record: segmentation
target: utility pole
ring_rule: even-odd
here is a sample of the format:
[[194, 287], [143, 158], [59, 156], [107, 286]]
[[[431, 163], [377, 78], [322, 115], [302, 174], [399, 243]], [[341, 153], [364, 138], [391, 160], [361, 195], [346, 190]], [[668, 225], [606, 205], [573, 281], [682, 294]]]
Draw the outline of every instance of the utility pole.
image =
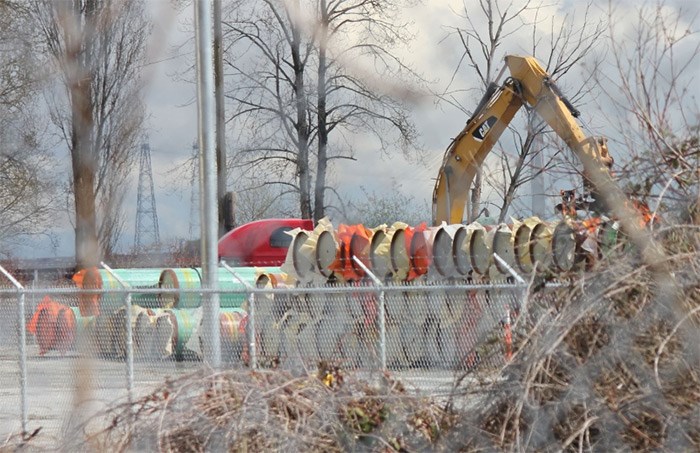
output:
[[227, 230], [225, 211], [227, 207], [226, 202], [226, 182], [227, 178], [225, 128], [224, 86], [223, 73], [223, 44], [221, 0], [213, 0], [214, 40], [214, 69], [215, 91], [216, 117], [216, 151], [217, 173], [217, 198], [219, 210], [218, 213], [218, 237], [223, 236]]

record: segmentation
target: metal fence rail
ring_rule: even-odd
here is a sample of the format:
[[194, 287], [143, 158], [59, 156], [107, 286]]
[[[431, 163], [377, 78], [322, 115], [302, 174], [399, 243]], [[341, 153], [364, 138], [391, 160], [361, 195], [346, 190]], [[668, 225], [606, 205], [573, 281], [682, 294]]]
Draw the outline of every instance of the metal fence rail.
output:
[[[424, 284], [383, 284], [331, 285], [287, 288], [248, 287], [240, 290], [216, 290], [221, 303], [219, 325], [222, 367], [277, 367], [301, 373], [313, 372], [321, 360], [343, 368], [377, 375], [385, 370], [407, 374], [422, 386], [447, 382], [456, 371], [497, 368], [504, 364], [510, 352], [512, 337], [511, 325], [525, 304], [523, 284]], [[202, 289], [131, 288], [127, 285], [105, 290], [79, 290], [73, 287], [18, 287], [0, 287], [0, 318], [2, 335], [0, 380], [4, 410], [0, 414], [0, 436], [42, 428], [49, 438], [60, 439], [72, 426], [78, 390], [90, 393], [83, 412], [89, 415], [119, 400], [128, 401], [167, 379], [210, 366], [202, 361], [203, 315], [197, 301], [213, 291]], [[91, 316], [81, 312], [88, 302], [98, 302], [101, 313]]]

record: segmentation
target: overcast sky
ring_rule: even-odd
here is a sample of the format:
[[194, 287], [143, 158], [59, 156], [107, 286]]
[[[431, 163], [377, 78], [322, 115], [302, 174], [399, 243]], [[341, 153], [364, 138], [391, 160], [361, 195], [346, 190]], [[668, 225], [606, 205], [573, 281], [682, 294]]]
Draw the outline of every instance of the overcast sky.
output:
[[[174, 77], [195, 61], [191, 46], [177, 47], [189, 38], [189, 22], [192, 16], [191, 5], [181, 12], [173, 11], [168, 0], [150, 0], [151, 11], [158, 19], [149, 51], [152, 64], [148, 67], [146, 76], [149, 83], [146, 100], [150, 116], [148, 126], [161, 240], [166, 241], [188, 237], [190, 228], [190, 188], [188, 179], [174, 177], [170, 172], [190, 157], [197, 134], [196, 126], [195, 85]], [[421, 202], [430, 202], [434, 183], [444, 151], [454, 136], [461, 131], [467, 118], [464, 113], [446, 103], [436, 103], [434, 99], [427, 97], [412, 106], [425, 157], [422, 161], [406, 161], [398, 151], [392, 159], [379, 157], [372, 142], [368, 141], [357, 151], [357, 162], [345, 166], [342, 174], [334, 173], [335, 188], [341, 193], [352, 194], [360, 185], [377, 191], [398, 189]], [[405, 54], [406, 61], [431, 82], [430, 89], [436, 92], [444, 90], [463, 50], [456, 38], [446, 38], [450, 26], [464, 26], [464, 20], [454, 12], [463, 13], [467, 3], [467, 10], [473, 13], [478, 21], [478, 2], [470, 0], [425, 0], [422, 4], [406, 9], [404, 14], [413, 24], [417, 36]], [[549, 28], [550, 20], [560, 24], [567, 20], [570, 27], [583, 23], [582, 2], [571, 0], [561, 0], [540, 11], [543, 37]], [[55, 232], [61, 244], [53, 250], [44, 240], [19, 250], [18, 254], [29, 257], [52, 256], [69, 256], [73, 254], [72, 229], [66, 218], [65, 226]], [[531, 47], [531, 29], [526, 27], [518, 33], [509, 37], [501, 49], [502, 53], [528, 54]], [[132, 193], [127, 196], [127, 231], [122, 241], [122, 247], [125, 251], [133, 245], [136, 201], [135, 191], [137, 172], [133, 173]], [[620, 11], [618, 17], [628, 18], [628, 22], [620, 21], [618, 27], [631, 27], [636, 15], [631, 12], [640, 2], [632, 0], [618, 0], [613, 2]], [[700, 2], [695, 0], [665, 2], [668, 8], [683, 10], [688, 18], [697, 16]], [[466, 88], [478, 86], [472, 72], [466, 68], [456, 75], [455, 87]], [[604, 18], [608, 1], [596, 1], [588, 18], [591, 23]], [[584, 68], [575, 68], [564, 77], [564, 87], [580, 85]], [[477, 91], [465, 92], [457, 97], [467, 109], [474, 107], [479, 97]], [[606, 126], [583, 110], [583, 119], [603, 134]], [[228, 131], [228, 148], [236, 147], [235, 131]], [[525, 15], [522, 21], [533, 22], [533, 16]], [[695, 70], [694, 75], [700, 75], [700, 70]]]

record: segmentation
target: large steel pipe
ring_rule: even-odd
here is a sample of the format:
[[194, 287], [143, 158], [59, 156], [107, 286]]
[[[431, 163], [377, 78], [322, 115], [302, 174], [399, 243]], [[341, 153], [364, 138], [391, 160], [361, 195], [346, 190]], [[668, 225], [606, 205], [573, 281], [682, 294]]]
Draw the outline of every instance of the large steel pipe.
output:
[[468, 251], [472, 268], [475, 273], [482, 275], [487, 275], [492, 261], [492, 254], [490, 244], [487, 237], [488, 230], [479, 224], [473, 223], [467, 228], [471, 227], [472, 231], [469, 235], [468, 242]]
[[505, 266], [500, 260], [492, 260], [496, 268], [501, 274], [510, 275], [510, 273], [506, 265], [512, 268], [515, 264], [514, 241], [513, 232], [509, 226], [505, 224], [500, 224], [489, 232], [489, 236], [491, 240], [491, 247], [492, 253], [498, 254], [506, 264]]
[[466, 226], [459, 225], [454, 234], [452, 246], [452, 254], [454, 258], [454, 267], [457, 275], [463, 276], [467, 276], [472, 269], [468, 247], [470, 231]]
[[550, 270], [552, 266], [552, 252], [551, 248], [553, 232], [554, 229], [551, 224], [545, 223], [540, 223], [533, 225], [530, 235], [530, 258], [534, 267], [535, 267], [538, 272], [542, 272]]
[[455, 260], [454, 247], [455, 233], [464, 226], [459, 225], [448, 225], [443, 222], [435, 231], [432, 247], [432, 259], [433, 265], [438, 274], [442, 277], [448, 278], [454, 276], [457, 272]]
[[531, 252], [531, 245], [533, 240], [532, 233], [536, 226], [543, 223], [538, 217], [531, 217], [526, 219], [525, 219], [515, 227], [514, 224], [514, 252], [515, 264], [519, 270], [527, 274], [533, 273], [534, 268], [534, 261]]

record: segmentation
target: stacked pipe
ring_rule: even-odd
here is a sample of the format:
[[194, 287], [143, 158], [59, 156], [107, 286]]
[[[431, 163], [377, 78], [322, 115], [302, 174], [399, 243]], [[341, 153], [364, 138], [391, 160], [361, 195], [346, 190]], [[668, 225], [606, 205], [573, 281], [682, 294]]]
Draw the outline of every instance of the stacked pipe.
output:
[[[468, 225], [411, 226], [401, 222], [369, 228], [363, 225], [340, 225], [337, 229], [325, 218], [311, 231], [295, 229], [285, 262], [280, 268], [234, 268], [235, 276], [225, 269], [218, 269], [219, 288], [230, 291], [220, 296], [222, 342], [233, 356], [245, 351], [241, 339], [246, 321], [246, 286], [270, 287], [313, 286], [336, 284], [352, 286], [367, 280], [366, 269], [386, 283], [407, 283], [425, 281], [454, 281], [470, 278], [503, 279], [515, 271], [527, 275], [534, 273], [571, 272], [585, 269], [622, 243], [616, 222], [595, 220], [547, 222], [533, 217], [508, 224], [484, 225], [476, 222]], [[169, 357], [184, 358], [198, 352], [202, 294], [196, 290], [202, 287], [201, 270], [196, 268], [175, 269], [115, 269], [118, 280], [108, 271], [90, 269], [77, 273], [74, 280], [79, 287], [90, 289], [121, 289], [120, 280], [133, 289], [131, 314], [125, 311], [125, 293], [115, 293], [107, 297], [97, 294], [80, 294], [76, 308], [47, 299], [40, 304], [29, 325], [29, 331], [36, 335], [41, 355], [55, 349], [63, 353], [74, 347], [77, 338], [84, 337], [105, 357], [125, 356], [125, 334], [127, 318], [133, 324], [135, 357], [149, 359]], [[312, 359], [331, 359], [339, 354], [354, 363], [359, 363], [372, 335], [376, 335], [376, 302], [373, 295], [348, 293], [346, 304], [332, 304], [322, 296], [261, 295], [257, 304], [257, 340], [262, 358], [273, 361], [297, 348]], [[462, 311], [453, 307], [476, 305], [472, 297], [457, 302], [452, 295], [444, 303], [426, 300], [407, 289], [402, 292], [394, 292], [386, 298], [388, 360], [402, 366], [435, 359], [439, 331], [464, 324]], [[457, 342], [443, 337], [439, 339], [443, 345]], [[444, 363], [462, 359], [442, 357]], [[472, 306], [472, 313], [480, 313], [480, 306]], [[156, 294], [154, 288], [169, 289]]]
[[95, 320], [93, 316], [85, 317], [81, 316], [78, 309], [56, 301], [46, 295], [39, 304], [27, 326], [28, 332], [35, 335], [39, 350], [39, 356], [54, 350], [64, 354], [75, 347], [76, 337], [87, 337], [86, 333], [91, 331]]
[[[543, 221], [536, 217], [494, 225], [485, 225], [478, 223], [449, 225], [444, 223], [435, 227], [427, 227], [423, 224], [413, 227], [401, 222], [370, 228], [363, 225], [340, 225], [336, 230], [327, 219], [321, 220], [313, 231], [298, 230], [290, 232], [293, 237], [285, 262], [281, 268], [295, 284], [316, 284], [354, 282], [361, 281], [366, 277], [352, 257], [357, 257], [374, 275], [387, 282], [408, 282], [422, 278], [434, 280], [474, 277], [488, 277], [496, 279], [510, 276], [513, 270], [522, 274], [578, 271], [585, 268], [621, 244], [621, 237], [617, 223], [596, 218], [581, 220]], [[494, 253], [502, 259], [494, 259]]]
[[[535, 216], [506, 224], [486, 225], [476, 222], [468, 225], [410, 226], [402, 222], [370, 228], [363, 225], [339, 225], [336, 229], [326, 218], [319, 222], [314, 230], [295, 230], [290, 233], [293, 237], [285, 262], [281, 268], [285, 276], [261, 274], [260, 287], [317, 286], [331, 284], [351, 286], [368, 280], [363, 267], [357, 264], [356, 258], [377, 277], [387, 283], [434, 282], [486, 278], [492, 281], [508, 278], [515, 272], [526, 276], [535, 273], [566, 273], [585, 269], [619, 243], [616, 225], [597, 220], [545, 222]], [[374, 295], [350, 292], [345, 303], [330, 302], [328, 296], [266, 296], [257, 302], [256, 331], [258, 352], [262, 361], [293, 360], [313, 361], [341, 357], [346, 364], [361, 363], [376, 332], [374, 319], [360, 327], [354, 321], [368, 316]], [[385, 300], [386, 316], [387, 362], [396, 366], [411, 366], [417, 363], [439, 363], [463, 366], [474, 359], [469, 354], [475, 340], [464, 340], [484, 330], [484, 303], [474, 294], [450, 294], [428, 300], [408, 287], [404, 290], [388, 292]]]
[[[378, 298], [375, 292], [349, 291], [323, 293], [279, 292], [260, 293], [256, 300], [256, 324], [255, 337], [258, 363], [273, 365], [281, 362], [284, 367], [304, 367], [321, 360], [339, 360], [348, 368], [367, 365], [378, 356]], [[473, 349], [479, 343], [478, 338], [488, 327], [497, 325], [499, 320], [494, 318], [494, 310], [486, 313], [476, 292], [446, 291], [435, 298], [423, 292], [413, 291], [408, 284], [400, 290], [390, 291], [385, 294], [386, 325], [386, 359], [389, 366], [397, 368], [421, 366], [465, 367], [474, 362]], [[288, 276], [280, 278], [264, 274], [259, 277], [259, 288], [283, 288], [294, 283]], [[348, 281], [343, 285], [350, 288], [359, 283]]]
[[[131, 312], [127, 314], [125, 291], [108, 294], [79, 294], [76, 308], [57, 302], [47, 297], [39, 304], [28, 326], [28, 331], [36, 336], [40, 355], [53, 350], [65, 353], [73, 348], [78, 340], [89, 342], [89, 349], [97, 351], [100, 356], [112, 358], [124, 358], [126, 354], [126, 319], [131, 323], [134, 340], [134, 356], [143, 359], [159, 359], [170, 357], [181, 359], [198, 354], [198, 343], [188, 343], [193, 336], [199, 338], [198, 325], [201, 319], [201, 307], [202, 293], [195, 291], [202, 287], [201, 270], [197, 268], [163, 269], [115, 269], [111, 272], [91, 268], [75, 273], [73, 280], [77, 287], [85, 289], [122, 290], [122, 282], [131, 290]], [[240, 355], [241, 327], [246, 316], [247, 288], [254, 286], [260, 273], [274, 274], [280, 270], [276, 267], [262, 268], [241, 267], [232, 269], [236, 276], [224, 268], [218, 269], [218, 286], [223, 292], [220, 301], [221, 342], [224, 354], [236, 358]], [[164, 290], [158, 293], [151, 290], [159, 288]]]

